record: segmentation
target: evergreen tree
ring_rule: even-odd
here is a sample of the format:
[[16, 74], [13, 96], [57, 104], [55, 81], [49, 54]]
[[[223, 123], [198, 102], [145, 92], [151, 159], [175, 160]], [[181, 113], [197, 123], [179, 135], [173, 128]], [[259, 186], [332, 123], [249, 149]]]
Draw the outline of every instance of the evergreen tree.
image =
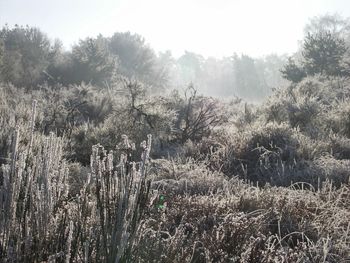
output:
[[348, 69], [343, 66], [343, 60], [347, 51], [344, 40], [334, 35], [329, 32], [322, 32], [313, 35], [309, 33], [304, 41], [302, 54], [303, 56], [303, 66], [305, 70], [308, 75], [322, 74], [328, 76], [340, 76], [349, 75]]
[[47, 36], [37, 28], [33, 27], [21, 27], [16, 25], [12, 30], [7, 26], [3, 27], [0, 33], [0, 38], [3, 43], [2, 52], [2, 61], [0, 69], [0, 74], [3, 81], [12, 83], [17, 86], [27, 87], [27, 88], [36, 86], [46, 78], [44, 72], [48, 66], [54, 54], [54, 50]]
[[288, 60], [287, 64], [280, 70], [282, 74], [282, 77], [286, 79], [295, 83], [297, 83], [301, 81], [305, 76], [306, 78], [306, 74], [303, 68], [299, 66], [295, 63], [294, 59], [290, 57]]
[[167, 83], [167, 70], [158, 63], [158, 59], [154, 51], [145, 43], [145, 39], [141, 36], [137, 34], [132, 34], [129, 32], [125, 32], [121, 33], [115, 33], [109, 40], [109, 49], [112, 54], [118, 58], [119, 68], [119, 73], [131, 79], [135, 79], [151, 87], [155, 90], [163, 89]]
[[81, 40], [77, 46], [73, 47], [71, 58], [72, 68], [73, 68], [72, 73], [73, 73], [71, 82], [75, 83], [79, 83], [83, 82], [90, 83], [97, 85], [102, 85], [107, 82], [111, 81], [112, 78], [116, 72], [117, 66], [116, 62], [116, 58], [109, 52], [107, 43], [106, 39], [99, 35], [96, 39], [90, 38], [84, 39], [86, 40]]

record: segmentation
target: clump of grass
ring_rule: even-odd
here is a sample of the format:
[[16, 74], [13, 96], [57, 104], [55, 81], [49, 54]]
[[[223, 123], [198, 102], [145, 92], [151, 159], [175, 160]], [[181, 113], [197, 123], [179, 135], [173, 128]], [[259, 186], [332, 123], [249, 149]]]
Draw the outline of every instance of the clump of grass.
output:
[[150, 170], [150, 175], [152, 178], [152, 188], [160, 192], [165, 192], [171, 195], [210, 195], [216, 193], [224, 188], [226, 181], [224, 180], [226, 176], [219, 172], [209, 170], [203, 162], [199, 163], [190, 158], [184, 162], [179, 159], [167, 160], [162, 159], [158, 160], [152, 160], [152, 167]]
[[[28, 131], [27, 126], [17, 128], [13, 136], [11, 151], [11, 160], [9, 164], [3, 164], [1, 168], [0, 195], [1, 212], [0, 219], [0, 261], [7, 262], [40, 262], [44, 261], [67, 262], [97, 261], [116, 262], [124, 262], [129, 261], [131, 250], [135, 244], [135, 234], [138, 228], [147, 199], [150, 183], [146, 178], [149, 157], [151, 146], [151, 136], [148, 141], [142, 143], [142, 157], [140, 162], [133, 162], [129, 157], [130, 149], [124, 149], [119, 159], [115, 161], [115, 155], [112, 151], [108, 153], [101, 145], [94, 145], [92, 150], [90, 171], [81, 188], [75, 189], [75, 197], [70, 194], [70, 166], [64, 158], [65, 138], [55, 136], [52, 132], [49, 137], [34, 131], [36, 104], [34, 102], [29, 130], [29, 140], [26, 144], [21, 141], [23, 137], [21, 133]], [[123, 143], [127, 145], [128, 140], [125, 135]]]
[[[1, 244], [3, 253], [2, 258], [10, 262], [32, 262], [38, 259], [45, 258], [45, 253], [50, 253], [53, 249], [63, 249], [64, 245], [64, 239], [61, 239], [58, 233], [64, 233], [65, 227], [63, 221], [68, 214], [57, 210], [67, 198], [68, 194], [69, 186], [67, 182], [68, 176], [67, 164], [62, 158], [62, 151], [63, 145], [62, 138], [58, 138], [53, 135], [45, 137], [39, 135], [33, 136], [33, 149], [28, 146], [22, 152], [18, 147], [18, 143], [20, 136], [20, 131], [18, 128], [15, 133], [15, 138], [13, 142], [11, 164], [2, 166], [3, 181], [0, 190], [2, 210], [0, 221], [0, 235], [2, 240]], [[55, 243], [56, 248], [54, 248], [50, 245], [51, 241]]]

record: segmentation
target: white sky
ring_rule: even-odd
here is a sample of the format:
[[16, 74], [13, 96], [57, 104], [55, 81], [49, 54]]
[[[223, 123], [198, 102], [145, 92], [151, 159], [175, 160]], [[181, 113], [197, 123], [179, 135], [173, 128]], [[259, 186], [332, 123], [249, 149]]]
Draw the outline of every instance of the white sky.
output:
[[147, 42], [157, 51], [171, 50], [174, 56], [180, 56], [186, 49], [207, 56], [231, 56], [234, 52], [247, 54], [253, 56], [260, 56], [272, 53], [282, 54], [296, 52], [298, 44], [298, 40], [302, 39], [304, 26], [311, 17], [322, 14], [336, 12], [345, 17], [350, 17], [350, 0], [344, 0], [54, 0], [0, 0], [0, 27], [7, 23], [11, 26], [15, 24], [37, 26], [49, 35], [51, 39], [60, 38], [68, 49], [80, 39], [89, 36], [95, 36], [99, 33], [105, 36], [110, 36], [115, 32], [130, 31], [144, 36]]

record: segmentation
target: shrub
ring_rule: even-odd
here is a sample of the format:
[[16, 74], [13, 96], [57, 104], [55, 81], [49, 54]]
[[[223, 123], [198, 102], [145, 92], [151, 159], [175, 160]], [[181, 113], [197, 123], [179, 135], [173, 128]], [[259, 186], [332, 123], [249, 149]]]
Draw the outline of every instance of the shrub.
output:
[[207, 137], [211, 134], [212, 129], [222, 123], [223, 119], [222, 112], [220, 112], [221, 109], [218, 101], [212, 98], [208, 98], [201, 96], [197, 96], [197, 91], [192, 87], [194, 86], [189, 86], [185, 94], [185, 98], [178, 97], [176, 103], [174, 105], [178, 115], [175, 126], [179, 133], [178, 139], [183, 143], [190, 139], [190, 140], [195, 141], [200, 141], [203, 137]]
[[10, 261], [21, 262], [63, 261], [67, 262], [92, 261], [125, 262], [129, 260], [131, 256], [130, 252], [136, 244], [135, 235], [145, 207], [150, 183], [146, 181], [146, 172], [150, 148], [151, 138], [142, 145], [143, 153], [141, 162], [136, 163], [130, 162], [125, 154], [120, 156], [119, 165], [113, 158], [113, 152], [107, 153], [102, 146], [98, 145], [93, 146], [91, 158], [91, 171], [84, 182], [83, 186], [71, 190], [79, 195], [69, 199], [69, 166], [71, 175], [82, 168], [67, 164], [62, 155], [64, 146], [63, 139], [57, 137], [52, 134], [48, 137], [33, 133], [33, 140], [22, 149], [18, 148], [20, 130], [16, 130], [12, 153], [11, 164], [2, 165], [2, 177], [0, 181], [0, 193], [1, 209], [4, 213], [0, 214], [0, 235], [2, 239], [0, 245], [0, 260], [6, 262]]
[[332, 108], [324, 118], [325, 122], [325, 128], [341, 136], [345, 137], [350, 138], [350, 105], [349, 103], [350, 101], [347, 97], [347, 99], [340, 102], [334, 103], [332, 106]]
[[261, 183], [268, 182], [275, 185], [289, 185], [291, 181], [305, 180], [306, 182], [317, 183], [310, 178], [307, 174], [308, 162], [313, 160], [329, 150], [329, 146], [325, 143], [320, 143], [309, 138], [305, 135], [301, 134], [299, 130], [290, 128], [288, 124], [267, 123], [263, 128], [260, 123], [256, 123], [246, 131], [236, 132], [227, 132], [218, 138], [220, 145], [207, 159], [207, 163], [212, 170], [220, 170], [225, 174], [229, 176], [237, 175], [245, 179]]
[[152, 134], [160, 141], [167, 139], [171, 132], [176, 117], [176, 113], [174, 109], [169, 108], [166, 106], [167, 98], [160, 96], [155, 96], [151, 97], [147, 94], [145, 86], [140, 83], [132, 81], [126, 81], [122, 83], [121, 89], [122, 95], [119, 101], [114, 105], [113, 112], [106, 120], [104, 126], [108, 129], [114, 129], [116, 134], [128, 134], [130, 138], [138, 143], [137, 139], [145, 136], [148, 134]]
[[340, 187], [341, 184], [345, 184], [349, 182], [350, 176], [350, 160], [338, 160], [330, 156], [324, 156], [317, 159], [310, 165], [309, 171], [310, 169], [310, 176], [317, 178], [321, 182], [328, 180], [332, 182], [335, 186]]
[[165, 192], [171, 196], [188, 194], [191, 195], [203, 195], [214, 194], [223, 189], [226, 183], [225, 176], [221, 173], [208, 170], [204, 164], [199, 164], [192, 160], [188, 160], [184, 162], [177, 160], [170, 161], [161, 159], [152, 161], [152, 167], [149, 175], [153, 177], [152, 188], [160, 192]]

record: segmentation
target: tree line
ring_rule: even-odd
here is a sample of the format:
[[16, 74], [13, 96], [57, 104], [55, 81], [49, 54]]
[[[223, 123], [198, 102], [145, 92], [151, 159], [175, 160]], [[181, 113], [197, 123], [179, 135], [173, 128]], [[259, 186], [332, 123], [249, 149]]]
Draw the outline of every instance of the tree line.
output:
[[235, 96], [250, 100], [260, 100], [271, 94], [273, 89], [282, 86], [286, 81], [299, 82], [308, 75], [320, 74], [330, 76], [348, 76], [350, 72], [349, 68], [350, 60], [348, 51], [350, 26], [349, 20], [336, 15], [326, 15], [313, 18], [305, 27], [305, 36], [298, 51], [291, 56], [271, 54], [260, 58], [254, 58], [247, 55], [234, 53], [228, 57], [219, 58], [207, 57], [188, 51], [178, 58], [174, 58], [170, 51], [156, 53], [142, 36], [128, 32], [118, 32], [109, 37], [99, 36], [82, 39], [69, 50], [65, 50], [60, 40], [51, 41], [47, 35], [38, 28], [27, 26], [16, 25], [12, 28], [6, 25], [0, 30], [0, 81], [31, 90], [45, 83], [51, 86], [67, 86], [75, 84], [87, 83], [99, 87], [111, 87], [116, 80], [122, 77], [138, 81], [148, 86], [151, 92], [158, 92], [171, 89], [183, 89], [192, 83], [204, 95], [226, 96]]
[[259, 59], [255, 59], [246, 55], [233, 54], [233, 56], [220, 59], [210, 57], [206, 58], [193, 52], [185, 51], [183, 55], [178, 58], [174, 58], [170, 51], [156, 53], [148, 44], [142, 36], [128, 32], [118, 32], [109, 37], [105, 37], [101, 35], [80, 40], [69, 50], [65, 50], [60, 40], [51, 41], [47, 35], [38, 28], [27, 26], [16, 25], [12, 28], [6, 25], [0, 30], [0, 81], [30, 90], [36, 88], [44, 83], [54, 86], [58, 85], [67, 86], [74, 84], [88, 83], [100, 87], [107, 87], [113, 84], [117, 78], [121, 76], [141, 82], [146, 85], [154, 92], [177, 88], [183, 89], [191, 83], [203, 93], [208, 95], [237, 96], [252, 99], [269, 95], [272, 86], [280, 85], [282, 79], [278, 70], [286, 60], [285, 56], [270, 55]]

